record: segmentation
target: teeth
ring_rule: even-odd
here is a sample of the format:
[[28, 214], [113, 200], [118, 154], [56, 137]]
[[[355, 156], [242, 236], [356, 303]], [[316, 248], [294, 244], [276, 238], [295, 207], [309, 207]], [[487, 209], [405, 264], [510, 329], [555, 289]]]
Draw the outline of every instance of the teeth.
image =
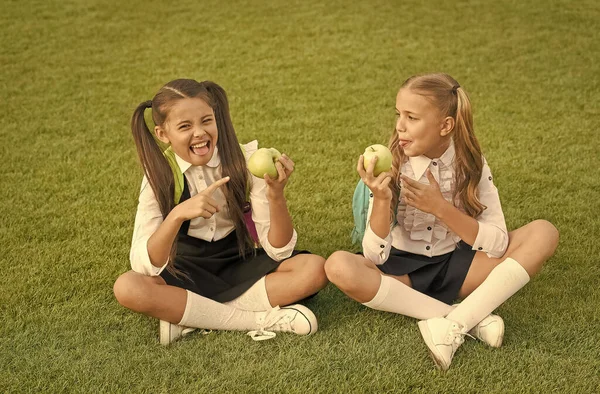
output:
[[191, 146], [193, 148], [199, 148], [203, 147], [207, 145], [208, 141], [204, 141], [206, 142], [199, 143]]

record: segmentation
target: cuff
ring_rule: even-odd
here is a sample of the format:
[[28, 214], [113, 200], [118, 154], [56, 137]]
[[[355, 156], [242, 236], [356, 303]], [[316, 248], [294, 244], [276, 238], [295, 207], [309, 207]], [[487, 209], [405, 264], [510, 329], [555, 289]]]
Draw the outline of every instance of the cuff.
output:
[[278, 248], [273, 247], [269, 242], [267, 236], [261, 245], [269, 257], [278, 262], [290, 257], [291, 256], [297, 241], [297, 233], [294, 228], [292, 236], [290, 240], [287, 244], [282, 247]]
[[168, 263], [166, 263], [160, 267], [156, 267], [151, 263], [147, 248], [147, 241], [138, 243], [137, 247], [133, 248], [132, 249], [130, 257], [131, 266], [134, 271], [148, 276], [158, 276], [164, 270]]
[[388, 258], [391, 247], [391, 231], [385, 239], [380, 238], [379, 236], [375, 234], [368, 223], [363, 240], [362, 247], [363, 245], [363, 253], [366, 258], [377, 265], [383, 264]]
[[473, 250], [485, 252], [490, 257], [498, 258], [503, 256], [508, 246], [508, 234], [498, 227], [491, 224], [479, 222], [479, 228], [478, 233], [472, 248]]

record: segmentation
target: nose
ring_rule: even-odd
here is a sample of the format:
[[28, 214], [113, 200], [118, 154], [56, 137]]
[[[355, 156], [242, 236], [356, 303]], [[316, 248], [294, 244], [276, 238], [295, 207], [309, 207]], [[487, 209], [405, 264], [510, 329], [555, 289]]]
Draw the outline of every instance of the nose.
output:
[[402, 116], [398, 116], [396, 123], [396, 131], [399, 132], [403, 132], [405, 131], [405, 127], [404, 120]]
[[200, 127], [196, 127], [195, 126], [193, 135], [198, 137], [202, 136], [207, 133]]

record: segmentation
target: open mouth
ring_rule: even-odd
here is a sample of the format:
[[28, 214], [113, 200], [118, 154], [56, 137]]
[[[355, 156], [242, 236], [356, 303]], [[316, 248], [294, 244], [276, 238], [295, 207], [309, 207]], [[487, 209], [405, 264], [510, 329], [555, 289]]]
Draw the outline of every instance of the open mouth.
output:
[[191, 149], [192, 153], [200, 156], [206, 155], [210, 150], [210, 146], [211, 142], [208, 140], [191, 145], [190, 147], [190, 151]]
[[399, 143], [400, 147], [404, 149], [405, 148], [410, 144], [412, 143], [412, 141], [406, 140], [399, 140]]

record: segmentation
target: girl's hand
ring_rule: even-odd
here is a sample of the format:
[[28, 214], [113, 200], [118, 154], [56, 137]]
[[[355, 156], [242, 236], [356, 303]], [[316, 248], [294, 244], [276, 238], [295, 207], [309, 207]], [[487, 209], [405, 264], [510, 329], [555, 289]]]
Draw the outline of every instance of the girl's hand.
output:
[[290, 176], [294, 170], [294, 163], [286, 154], [282, 154], [278, 161], [275, 165], [278, 173], [278, 178], [274, 179], [270, 178], [267, 174], [264, 175], [264, 179], [267, 185], [267, 191], [266, 196], [269, 201], [276, 199], [284, 198], [283, 190]]
[[389, 186], [392, 179], [390, 172], [382, 172], [376, 178], [373, 173], [378, 157], [373, 158], [373, 159], [366, 170], [364, 168], [364, 158], [361, 154], [357, 166], [357, 171], [365, 184], [371, 191], [375, 199], [391, 201], [392, 197], [392, 192]]
[[180, 218], [185, 221], [200, 217], [207, 219], [211, 218], [216, 212], [220, 211], [220, 208], [216, 200], [211, 195], [220, 187], [228, 182], [230, 180], [229, 176], [216, 181], [206, 188], [206, 189], [180, 204], [176, 206]]
[[412, 206], [424, 212], [433, 214], [437, 217], [437, 213], [442, 206], [447, 203], [442, 194], [438, 183], [435, 179], [430, 170], [428, 168], [426, 175], [429, 181], [429, 185], [423, 184], [411, 179], [404, 175], [401, 175], [402, 185], [401, 195], [408, 205]]

